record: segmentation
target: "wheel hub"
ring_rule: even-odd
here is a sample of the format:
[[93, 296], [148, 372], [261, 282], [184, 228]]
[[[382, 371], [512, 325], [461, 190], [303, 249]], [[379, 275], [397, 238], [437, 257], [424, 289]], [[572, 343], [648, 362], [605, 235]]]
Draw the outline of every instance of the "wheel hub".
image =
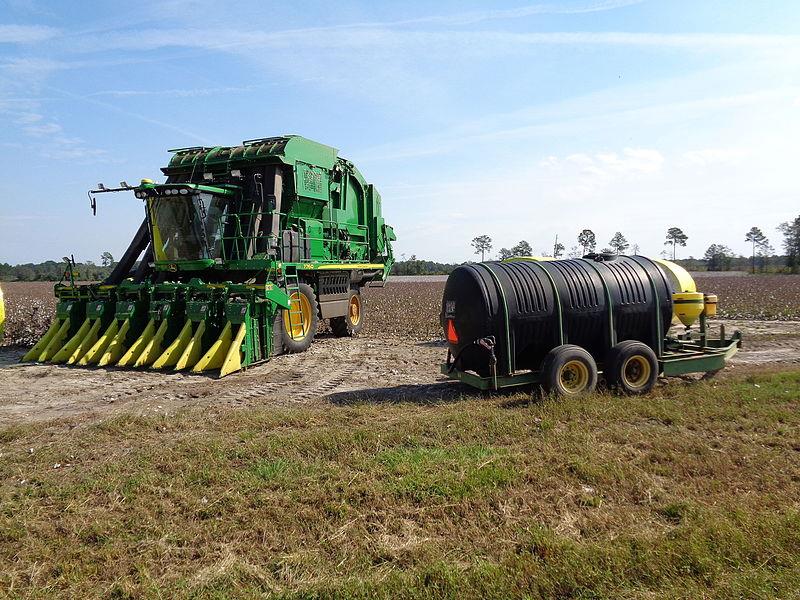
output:
[[587, 367], [583, 362], [576, 360], [572, 360], [564, 364], [559, 373], [561, 384], [565, 391], [569, 393], [578, 393], [583, 391], [587, 388], [589, 381], [589, 371]]
[[632, 356], [626, 360], [623, 366], [623, 375], [626, 384], [633, 388], [638, 388], [644, 386], [650, 378], [651, 372], [651, 367], [649, 362], [644, 356]]
[[291, 308], [288, 310], [284, 310], [283, 316], [284, 326], [287, 333], [293, 340], [302, 340], [308, 333], [312, 319], [311, 310], [311, 306], [306, 296], [299, 292], [294, 292], [291, 297]]
[[361, 304], [359, 296], [353, 295], [350, 300], [348, 310], [349, 308], [349, 313], [350, 321], [353, 326], [357, 326], [360, 322], [361, 318]]

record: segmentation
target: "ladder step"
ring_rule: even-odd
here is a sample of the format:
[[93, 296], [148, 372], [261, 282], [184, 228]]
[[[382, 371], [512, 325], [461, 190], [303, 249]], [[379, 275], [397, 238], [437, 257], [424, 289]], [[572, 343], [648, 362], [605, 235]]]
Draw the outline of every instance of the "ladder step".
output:
[[[297, 293], [301, 293], [299, 277], [295, 267], [288, 267], [284, 272], [284, 290], [290, 297]], [[305, 320], [302, 308], [295, 309], [290, 306], [288, 313], [288, 318], [290, 329], [297, 325], [303, 329], [305, 325]]]

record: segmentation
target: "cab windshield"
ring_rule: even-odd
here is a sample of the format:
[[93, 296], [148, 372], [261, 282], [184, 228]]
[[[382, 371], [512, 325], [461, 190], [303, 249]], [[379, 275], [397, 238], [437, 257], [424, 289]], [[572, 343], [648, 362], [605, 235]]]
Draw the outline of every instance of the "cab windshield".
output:
[[202, 192], [189, 195], [162, 196], [150, 198], [150, 216], [152, 224], [154, 251], [156, 261], [189, 261], [221, 258], [221, 253], [224, 223], [227, 212], [227, 200], [211, 193]]

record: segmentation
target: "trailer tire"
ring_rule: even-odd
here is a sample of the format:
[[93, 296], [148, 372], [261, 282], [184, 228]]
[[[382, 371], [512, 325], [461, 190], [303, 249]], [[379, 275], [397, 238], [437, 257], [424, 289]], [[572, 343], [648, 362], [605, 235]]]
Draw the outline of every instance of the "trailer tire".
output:
[[[298, 322], [299, 314], [289, 314], [289, 310], [283, 309], [280, 316], [281, 325], [280, 329], [283, 349], [286, 353], [300, 353], [308, 349], [313, 341], [317, 330], [319, 309], [314, 290], [309, 284], [299, 283], [299, 290], [292, 293], [292, 311], [302, 310], [302, 324]], [[292, 324], [290, 331], [290, 320]]]
[[609, 387], [625, 394], [632, 395], [641, 395], [650, 392], [655, 386], [659, 373], [658, 360], [654, 352], [647, 344], [633, 340], [626, 340], [615, 345], [610, 351], [605, 363], [605, 378]]
[[340, 317], [334, 317], [330, 319], [330, 324], [332, 331], [336, 337], [351, 337], [359, 333], [364, 328], [364, 304], [359, 289], [351, 289], [349, 293], [348, 300], [347, 315]]
[[565, 344], [552, 349], [545, 357], [542, 364], [542, 384], [545, 391], [560, 397], [576, 396], [593, 392], [598, 382], [598, 370], [594, 358], [584, 349], [575, 345]]

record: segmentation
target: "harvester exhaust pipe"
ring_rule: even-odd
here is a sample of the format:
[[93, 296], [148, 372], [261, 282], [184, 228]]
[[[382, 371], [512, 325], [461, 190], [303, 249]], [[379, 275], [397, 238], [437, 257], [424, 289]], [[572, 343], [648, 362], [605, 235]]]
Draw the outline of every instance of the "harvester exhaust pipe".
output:
[[282, 207], [282, 202], [283, 180], [281, 168], [277, 167], [274, 169], [273, 190], [270, 198], [275, 203], [272, 207], [272, 216], [269, 233], [269, 249], [271, 253], [276, 252], [278, 246], [280, 223], [280, 215]]
[[[114, 285], [119, 283], [129, 276], [134, 267], [136, 261], [149, 245], [149, 234], [147, 221], [145, 218], [142, 222], [129, 246], [119, 261], [108, 276], [104, 283]], [[147, 260], [145, 256], [136, 269], [136, 277], [144, 264], [145, 270], [151, 260]]]
[[140, 283], [144, 281], [151, 269], [150, 265], [153, 261], [153, 257], [154, 259], [152, 244], [148, 244], [148, 245], [138, 265], [137, 265], [133, 275], [133, 279], [135, 283]]

